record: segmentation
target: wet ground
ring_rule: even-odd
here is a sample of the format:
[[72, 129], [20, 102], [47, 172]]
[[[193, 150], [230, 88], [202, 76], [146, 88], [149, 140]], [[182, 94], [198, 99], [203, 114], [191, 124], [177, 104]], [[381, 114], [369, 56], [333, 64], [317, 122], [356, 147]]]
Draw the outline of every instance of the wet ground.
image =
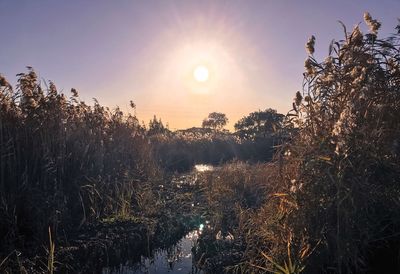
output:
[[174, 245], [165, 249], [156, 250], [151, 257], [142, 256], [141, 261], [133, 265], [124, 265], [114, 269], [108, 268], [103, 268], [102, 274], [122, 273], [120, 274], [153, 274], [157, 273], [164, 274], [162, 273], [201, 274], [202, 272], [194, 266], [192, 248], [195, 247], [201, 228], [190, 232]]
[[[103, 274], [112, 274], [116, 273], [121, 274], [147, 274], [157, 273], [161, 274], [166, 273], [199, 274], [203, 272], [195, 267], [192, 250], [196, 247], [198, 237], [202, 232], [204, 224], [200, 224], [197, 228], [187, 233], [187, 234], [174, 244], [166, 248], [155, 249], [150, 256], [141, 256], [140, 261], [129, 265], [127, 264], [112, 268], [108, 267], [104, 267], [102, 271]], [[187, 174], [176, 177], [172, 181], [179, 189], [187, 185], [194, 185], [198, 173], [200, 173], [213, 170], [213, 167], [209, 165], [195, 165], [192, 173]], [[197, 204], [192, 204], [192, 207], [197, 206]]]
[[[169, 182], [158, 186], [161, 199], [165, 204], [161, 212], [154, 216], [138, 215], [131, 219], [124, 220], [112, 219], [86, 225], [75, 231], [71, 231], [65, 239], [58, 239], [55, 256], [56, 260], [56, 272], [63, 273], [101, 273], [105, 274], [122, 273], [130, 274], [139, 273], [204, 273], [195, 267], [196, 263], [193, 258], [194, 254], [191, 250], [196, 250], [197, 240], [205, 227], [210, 225], [204, 212], [205, 201], [200, 188], [196, 183], [201, 173], [213, 170], [213, 166], [203, 165], [198, 165], [189, 173], [173, 176]], [[48, 258], [44, 255], [25, 257], [17, 255], [9, 259], [8, 269], [23, 269], [30, 273], [45, 273]]]
[[[199, 274], [203, 273], [201, 270], [197, 269], [193, 260], [193, 254], [192, 250], [196, 247], [198, 237], [202, 232], [204, 224], [200, 224], [197, 228], [189, 232], [174, 244], [166, 248], [160, 248], [153, 251], [151, 255], [145, 256], [142, 255], [139, 262], [128, 264], [121, 264], [120, 266], [111, 268], [109, 267], [105, 267], [101, 270], [103, 274], [112, 274], [116, 273], [121, 274], [130, 274], [161, 273], [159, 274], [168, 273]], [[172, 182], [180, 189], [186, 185], [193, 185], [197, 178], [197, 174], [207, 171], [212, 171], [213, 167], [209, 165], [195, 165], [192, 173], [182, 175], [173, 179]], [[192, 207], [196, 207], [198, 203], [192, 203]]]

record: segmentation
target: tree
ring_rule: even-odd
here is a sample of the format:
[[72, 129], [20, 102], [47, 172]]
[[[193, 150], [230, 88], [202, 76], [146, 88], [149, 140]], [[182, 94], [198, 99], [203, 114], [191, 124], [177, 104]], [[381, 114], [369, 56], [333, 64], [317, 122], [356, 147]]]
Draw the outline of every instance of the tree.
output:
[[204, 119], [202, 123], [202, 127], [207, 128], [211, 128], [215, 130], [220, 130], [227, 124], [228, 120], [228, 119], [224, 113], [213, 112], [209, 114], [207, 118]]
[[260, 111], [253, 112], [239, 120], [234, 126], [236, 131], [241, 137], [246, 138], [253, 138], [257, 136], [265, 137], [266, 135], [270, 135], [276, 132], [282, 128], [283, 120], [285, 116], [277, 112], [276, 110], [270, 108], [263, 111], [259, 110]]
[[156, 115], [155, 114], [152, 120], [150, 120], [149, 125], [148, 135], [150, 136], [159, 134], [163, 134], [169, 131], [168, 127], [165, 127], [162, 122], [161, 119], [157, 119]]

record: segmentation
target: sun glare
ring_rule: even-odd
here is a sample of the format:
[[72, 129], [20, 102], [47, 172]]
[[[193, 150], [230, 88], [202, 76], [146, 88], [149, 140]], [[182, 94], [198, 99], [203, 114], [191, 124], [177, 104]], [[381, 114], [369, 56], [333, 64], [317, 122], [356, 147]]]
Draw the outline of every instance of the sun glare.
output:
[[193, 74], [194, 78], [199, 82], [206, 82], [208, 80], [209, 76], [209, 71], [206, 66], [199, 65], [194, 69]]
[[[155, 82], [161, 83], [160, 88], [165, 86], [174, 87], [171, 89], [193, 95], [198, 99], [197, 95], [213, 96], [214, 99], [220, 96], [224, 96], [225, 90], [235, 91], [241, 89], [243, 80], [243, 75], [241, 69], [229, 48], [224, 46], [225, 42], [213, 41], [206, 42], [192, 40], [194, 41], [184, 41], [176, 43], [174, 49], [172, 48], [169, 54], [164, 55], [165, 59], [160, 67], [162, 71], [155, 73], [161, 79]], [[165, 92], [165, 97], [169, 98], [170, 94]]]

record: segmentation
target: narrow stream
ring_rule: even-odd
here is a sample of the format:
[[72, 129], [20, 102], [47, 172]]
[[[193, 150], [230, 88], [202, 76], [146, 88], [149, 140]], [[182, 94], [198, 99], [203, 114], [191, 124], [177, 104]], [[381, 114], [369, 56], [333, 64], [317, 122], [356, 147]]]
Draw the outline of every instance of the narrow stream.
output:
[[[189, 232], [176, 243], [168, 248], [155, 250], [151, 256], [141, 256], [141, 261], [130, 265], [122, 265], [117, 268], [104, 267], [102, 273], [107, 274], [162, 274], [167, 273], [172, 274], [176, 273], [183, 274], [203, 274], [201, 270], [196, 268], [193, 262], [193, 257], [192, 248], [196, 245], [198, 237], [202, 232], [204, 225], [202, 224], [198, 228]], [[178, 186], [182, 184], [190, 184], [195, 183], [190, 180], [195, 180], [195, 177], [184, 175], [174, 181]], [[213, 170], [213, 166], [207, 165], [194, 165], [194, 174]]]
[[121, 273], [122, 274], [152, 274], [161, 273], [159, 274], [168, 273], [201, 274], [203, 272], [195, 267], [193, 263], [192, 253], [192, 249], [196, 243], [198, 237], [202, 230], [198, 229], [190, 232], [186, 235], [177, 243], [169, 248], [156, 250], [152, 257], [148, 257], [142, 256], [141, 261], [131, 266], [127, 265], [122, 266], [117, 269], [103, 268], [103, 274]]

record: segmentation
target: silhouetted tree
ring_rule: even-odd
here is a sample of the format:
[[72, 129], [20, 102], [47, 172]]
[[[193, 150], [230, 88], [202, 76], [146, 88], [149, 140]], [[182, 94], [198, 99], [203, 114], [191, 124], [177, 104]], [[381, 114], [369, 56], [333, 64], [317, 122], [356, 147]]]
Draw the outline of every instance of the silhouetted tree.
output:
[[203, 120], [202, 125], [202, 127], [207, 128], [211, 128], [215, 130], [220, 130], [227, 124], [228, 120], [228, 119], [224, 113], [213, 112], [209, 114], [207, 118]]
[[284, 115], [276, 112], [278, 111], [270, 108], [263, 111], [259, 110], [260, 111], [253, 112], [239, 120], [234, 126], [236, 131], [241, 137], [246, 138], [253, 138], [257, 136], [265, 137], [274, 133], [281, 129], [283, 123]]
[[150, 136], [160, 134], [164, 134], [170, 130], [162, 124], [161, 118], [159, 119], [158, 120], [155, 114], [152, 120], [150, 120], [149, 124], [148, 135]]

